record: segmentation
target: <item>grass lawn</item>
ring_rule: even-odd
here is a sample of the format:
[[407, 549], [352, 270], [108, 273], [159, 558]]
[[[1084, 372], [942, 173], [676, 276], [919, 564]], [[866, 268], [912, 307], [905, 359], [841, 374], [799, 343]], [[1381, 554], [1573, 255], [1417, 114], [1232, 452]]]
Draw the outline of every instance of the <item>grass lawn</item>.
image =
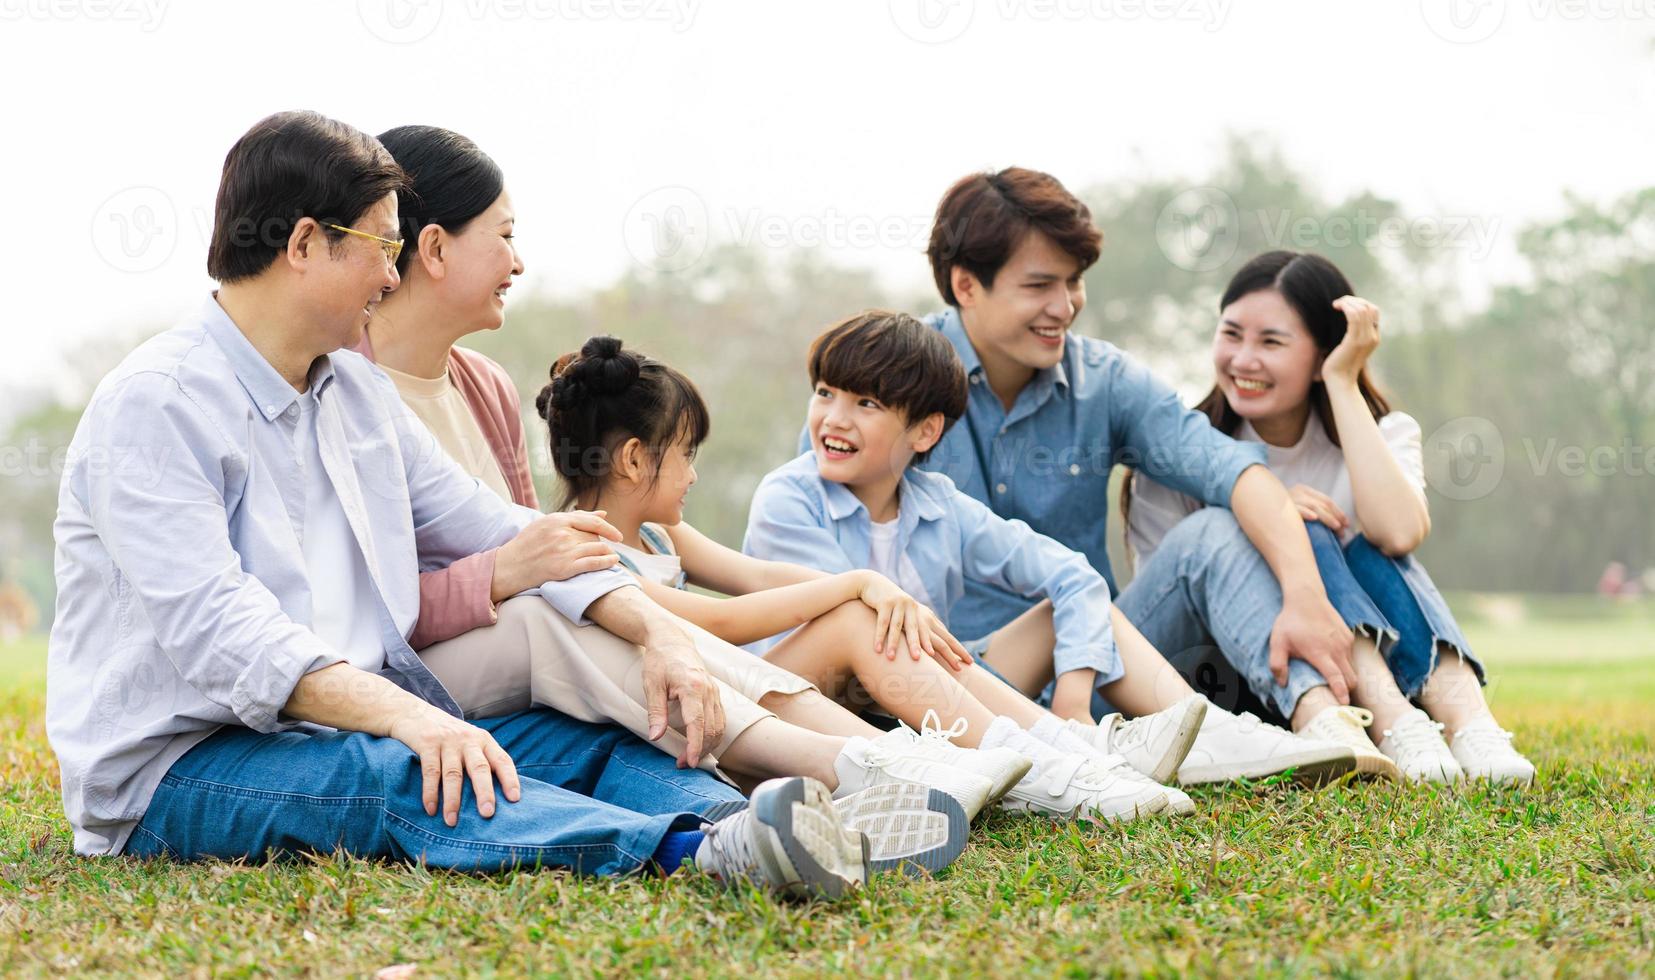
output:
[[979, 823], [967, 854], [932, 882], [882, 877], [861, 895], [835, 904], [787, 905], [688, 876], [662, 880], [586, 880], [551, 871], [482, 878], [330, 858], [282, 864], [152, 864], [72, 858], [43, 727], [43, 641], [0, 647], [0, 975], [74, 973], [169, 974], [370, 973], [393, 964], [418, 963], [420, 972], [720, 975], [734, 972], [970, 974], [1306, 974], [1651, 975], [1655, 967], [1655, 607], [1454, 596], [1494, 677], [1490, 699], [1541, 771], [1530, 790], [1337, 785], [1314, 792], [1262, 785], [1199, 793], [1200, 816], [1103, 830], [993, 814]]

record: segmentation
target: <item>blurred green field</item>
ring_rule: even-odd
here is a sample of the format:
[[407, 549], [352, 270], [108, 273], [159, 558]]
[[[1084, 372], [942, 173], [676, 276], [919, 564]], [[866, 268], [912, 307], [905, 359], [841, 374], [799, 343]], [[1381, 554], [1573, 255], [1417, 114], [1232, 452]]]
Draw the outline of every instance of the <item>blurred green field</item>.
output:
[[1537, 784], [1527, 789], [1343, 783], [1313, 791], [1266, 785], [1201, 789], [1193, 817], [1102, 828], [994, 813], [980, 820], [966, 854], [933, 882], [884, 876], [844, 902], [797, 906], [689, 876], [598, 880], [545, 871], [483, 878], [333, 856], [278, 863], [89, 861], [73, 857], [57, 795], [57, 769], [43, 735], [44, 640], [0, 644], [0, 975], [366, 975], [395, 964], [416, 964], [418, 974], [727, 976], [733, 973], [951, 975], [1648, 976], [1655, 961], [1655, 752], [1655, 605], [1465, 595], [1449, 597], [1491, 671], [1494, 709], [1539, 767]]

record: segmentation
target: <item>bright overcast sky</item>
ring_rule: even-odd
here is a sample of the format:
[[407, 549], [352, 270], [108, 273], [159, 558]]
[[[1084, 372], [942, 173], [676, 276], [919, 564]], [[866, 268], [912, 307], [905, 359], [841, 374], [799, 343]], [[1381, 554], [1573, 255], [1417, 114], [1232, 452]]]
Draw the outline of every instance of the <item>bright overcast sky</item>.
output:
[[0, 0], [0, 49], [8, 223], [1, 247], [9, 305], [0, 380], [44, 383], [66, 375], [62, 353], [83, 337], [165, 323], [201, 296], [212, 200], [225, 150], [253, 121], [275, 110], [310, 107], [374, 132], [405, 123], [441, 124], [470, 136], [506, 168], [531, 288], [567, 292], [605, 283], [633, 261], [658, 261], [650, 235], [663, 222], [722, 239], [830, 245], [839, 260], [874, 267], [892, 284], [922, 284], [924, 224], [940, 192], [964, 171], [1016, 163], [1053, 171], [1074, 189], [1133, 175], [1201, 176], [1229, 130], [1267, 134], [1328, 193], [1368, 187], [1422, 214], [1483, 220], [1496, 239], [1472, 275], [1494, 280], [1510, 274], [1511, 239], [1525, 221], [1557, 214], [1566, 189], [1601, 201], [1655, 180], [1655, 0], [845, 0], [823, 3], [713, 0]]

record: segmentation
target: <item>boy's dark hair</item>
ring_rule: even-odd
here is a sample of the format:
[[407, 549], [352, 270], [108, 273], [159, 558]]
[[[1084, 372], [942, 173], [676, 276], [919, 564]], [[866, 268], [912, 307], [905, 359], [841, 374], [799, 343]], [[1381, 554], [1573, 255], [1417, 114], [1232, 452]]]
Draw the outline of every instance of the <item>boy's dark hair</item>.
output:
[[[254, 277], [265, 271], [285, 249], [294, 228], [303, 217], [350, 227], [378, 201], [405, 188], [405, 176], [388, 151], [373, 137], [346, 124], [309, 110], [277, 113], [258, 122], [235, 143], [226, 156], [215, 205], [214, 225], [207, 258], [208, 275], [225, 284]], [[331, 247], [343, 239], [345, 233], [323, 228]]]
[[987, 288], [992, 288], [996, 275], [1030, 231], [1038, 231], [1078, 262], [1082, 272], [1098, 260], [1103, 235], [1092, 221], [1089, 208], [1050, 174], [1013, 166], [996, 172], [975, 173], [959, 180], [945, 193], [936, 210], [927, 253], [939, 293], [949, 306], [959, 306], [951, 284], [951, 269], [957, 265], [971, 273]]
[[[814, 340], [809, 351], [808, 364], [812, 385], [822, 384], [852, 393], [872, 397], [888, 408], [902, 412], [909, 426], [939, 412], [944, 418], [943, 434], [964, 414], [967, 402], [967, 379], [959, 357], [945, 336], [907, 314], [871, 309], [834, 324]], [[915, 461], [924, 461], [930, 450], [916, 455]]]
[[405, 273], [417, 249], [416, 241], [421, 229], [433, 223], [457, 235], [469, 222], [491, 206], [505, 189], [500, 167], [471, 140], [451, 131], [433, 126], [413, 125], [397, 127], [380, 134], [378, 139], [408, 176], [408, 184], [398, 192], [399, 234], [409, 244], [398, 257], [398, 273]]
[[611, 471], [613, 453], [630, 438], [637, 437], [658, 462], [677, 441], [685, 440], [692, 454], [710, 435], [710, 414], [695, 385], [682, 373], [638, 352], [624, 349], [620, 340], [611, 336], [589, 337], [579, 352], [562, 355], [550, 368], [551, 381], [543, 387], [536, 399], [537, 410], [548, 426], [554, 468], [564, 483], [559, 509], [596, 497]]

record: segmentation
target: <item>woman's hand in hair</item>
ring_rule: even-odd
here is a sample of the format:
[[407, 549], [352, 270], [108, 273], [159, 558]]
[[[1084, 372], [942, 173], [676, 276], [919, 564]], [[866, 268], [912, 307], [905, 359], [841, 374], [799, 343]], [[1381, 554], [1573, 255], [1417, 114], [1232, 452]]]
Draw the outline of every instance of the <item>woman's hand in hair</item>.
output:
[[863, 584], [858, 598], [877, 613], [873, 649], [892, 661], [905, 650], [914, 661], [927, 654], [950, 670], [959, 671], [972, 662], [971, 657], [950, 633], [932, 611], [880, 574], [869, 571], [863, 573]]
[[1347, 295], [1335, 300], [1332, 305], [1344, 313], [1347, 321], [1347, 331], [1340, 343], [1326, 356], [1321, 370], [1324, 383], [1355, 385], [1370, 357], [1380, 344], [1379, 321], [1380, 310], [1376, 305], [1358, 297]]
[[619, 558], [604, 540], [620, 542], [622, 534], [604, 519], [605, 512], [570, 511], [545, 515], [534, 520], [509, 542], [497, 550], [490, 597], [497, 604], [512, 596], [550, 581], [562, 581], [584, 573], [612, 568]]
[[1289, 495], [1303, 519], [1309, 522], [1320, 522], [1336, 533], [1341, 533], [1349, 527], [1349, 519], [1330, 497], [1316, 489], [1303, 484], [1298, 484], [1289, 489]]

